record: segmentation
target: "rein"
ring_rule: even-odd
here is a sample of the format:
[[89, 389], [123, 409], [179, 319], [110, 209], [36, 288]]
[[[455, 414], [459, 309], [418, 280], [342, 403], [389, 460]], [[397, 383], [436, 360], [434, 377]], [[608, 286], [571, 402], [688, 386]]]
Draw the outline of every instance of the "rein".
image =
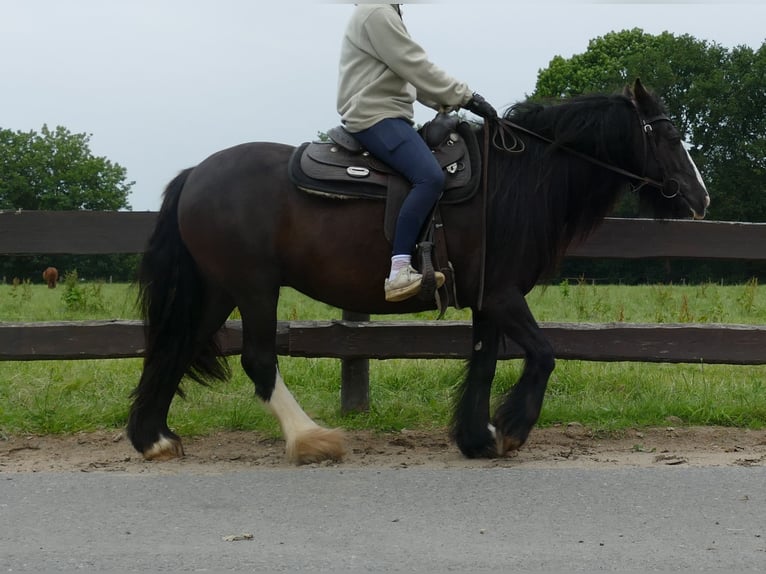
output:
[[490, 137], [491, 129], [488, 122], [484, 122], [483, 133], [484, 131], [483, 144], [482, 173], [482, 200], [481, 239], [479, 284], [477, 302], [477, 310], [482, 311], [485, 286], [486, 265], [487, 225], [488, 193], [488, 173]]
[[[504, 118], [497, 118], [496, 123], [496, 128], [493, 138], [493, 144], [496, 149], [509, 153], [522, 153], [526, 147], [524, 143], [517, 138], [514, 132], [516, 131], [524, 133], [551, 145], [555, 145], [562, 150], [597, 166], [640, 182], [640, 184], [632, 189], [636, 191], [649, 184], [663, 191], [663, 195], [669, 199], [677, 195], [678, 191], [669, 196], [664, 194], [664, 184], [651, 178], [643, 176], [610, 164], [566, 146], [558, 145], [556, 141]], [[652, 149], [656, 156], [654, 140], [650, 137], [653, 130], [652, 124], [661, 121], [671, 121], [666, 115], [660, 115], [646, 120], [639, 115], [644, 135], [644, 166], [648, 160], [647, 139], [651, 142]], [[509, 134], [512, 139], [512, 145], [507, 145], [507, 138]]]

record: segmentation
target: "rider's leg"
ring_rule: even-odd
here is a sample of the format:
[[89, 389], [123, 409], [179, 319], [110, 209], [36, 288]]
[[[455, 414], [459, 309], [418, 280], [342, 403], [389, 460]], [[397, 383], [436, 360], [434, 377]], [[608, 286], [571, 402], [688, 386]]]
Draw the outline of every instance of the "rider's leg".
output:
[[384, 119], [370, 128], [354, 134], [358, 141], [373, 155], [403, 175], [413, 186], [402, 206], [398, 217], [394, 239], [391, 270], [386, 287], [386, 298], [390, 301], [396, 301], [408, 298], [419, 291], [422, 277], [411, 268], [411, 258], [420, 230], [443, 190], [444, 182], [444, 174], [431, 151], [420, 136], [409, 123], [401, 119]]

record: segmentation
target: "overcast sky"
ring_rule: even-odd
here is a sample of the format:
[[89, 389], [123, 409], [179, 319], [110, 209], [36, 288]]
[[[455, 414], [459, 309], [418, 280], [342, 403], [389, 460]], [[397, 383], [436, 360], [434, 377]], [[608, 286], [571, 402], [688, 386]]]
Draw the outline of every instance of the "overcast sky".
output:
[[[196, 164], [217, 150], [247, 141], [277, 141], [296, 145], [337, 124], [335, 93], [340, 40], [353, 5], [348, 3], [233, 0], [0, 0], [0, 128], [25, 131], [61, 125], [76, 133], [91, 133], [91, 151], [127, 168], [128, 179], [136, 182], [128, 201], [136, 211], [158, 209], [165, 184], [181, 169]], [[506, 2], [406, 3], [404, 20], [412, 36], [426, 49], [431, 60], [484, 96], [499, 109], [522, 99], [534, 90], [537, 74], [556, 54], [566, 57], [586, 51], [589, 40], [610, 32], [638, 27], [653, 35], [666, 31], [715, 42], [729, 48], [744, 44], [758, 49], [766, 40], [766, 2], [693, 3], [687, 2]], [[428, 120], [433, 112], [419, 107], [417, 121]]]

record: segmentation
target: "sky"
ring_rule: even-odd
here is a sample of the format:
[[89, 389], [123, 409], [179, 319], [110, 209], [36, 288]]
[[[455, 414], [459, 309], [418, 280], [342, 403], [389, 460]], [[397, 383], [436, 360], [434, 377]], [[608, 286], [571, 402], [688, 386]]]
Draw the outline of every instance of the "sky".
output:
[[[61, 125], [73, 133], [90, 134], [90, 151], [126, 168], [128, 180], [136, 182], [128, 199], [133, 211], [157, 211], [165, 185], [181, 170], [196, 164], [215, 151], [247, 141], [273, 141], [297, 145], [338, 124], [335, 99], [340, 42], [354, 4], [337, 2], [226, 0], [0, 0], [0, 128], [28, 132]], [[586, 51], [589, 41], [613, 31], [640, 28], [651, 34], [686, 34], [730, 48], [742, 45], [758, 48], [766, 41], [766, 1], [713, 3], [673, 2], [504, 1], [496, 3], [476, 1], [404, 4], [402, 13], [410, 34], [428, 53], [430, 60], [486, 97], [499, 111], [533, 93], [539, 69], [545, 69], [554, 56], [568, 57]], [[425, 122], [434, 112], [418, 106], [415, 121]], [[650, 87], [652, 78], [641, 78]]]

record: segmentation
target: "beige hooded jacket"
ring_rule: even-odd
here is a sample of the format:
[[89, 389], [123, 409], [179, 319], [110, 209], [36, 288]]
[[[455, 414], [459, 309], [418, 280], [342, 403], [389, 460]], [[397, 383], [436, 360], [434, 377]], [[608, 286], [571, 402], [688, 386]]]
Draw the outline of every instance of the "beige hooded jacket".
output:
[[461, 107], [471, 99], [472, 93], [467, 84], [454, 79], [428, 60], [426, 53], [410, 36], [402, 20], [397, 6], [390, 4], [361, 4], [356, 7], [347, 27], [342, 44], [339, 71], [337, 106], [343, 125], [351, 132], [363, 131], [385, 118], [402, 118], [412, 123], [414, 118], [413, 103], [416, 99], [425, 105], [436, 109]]

